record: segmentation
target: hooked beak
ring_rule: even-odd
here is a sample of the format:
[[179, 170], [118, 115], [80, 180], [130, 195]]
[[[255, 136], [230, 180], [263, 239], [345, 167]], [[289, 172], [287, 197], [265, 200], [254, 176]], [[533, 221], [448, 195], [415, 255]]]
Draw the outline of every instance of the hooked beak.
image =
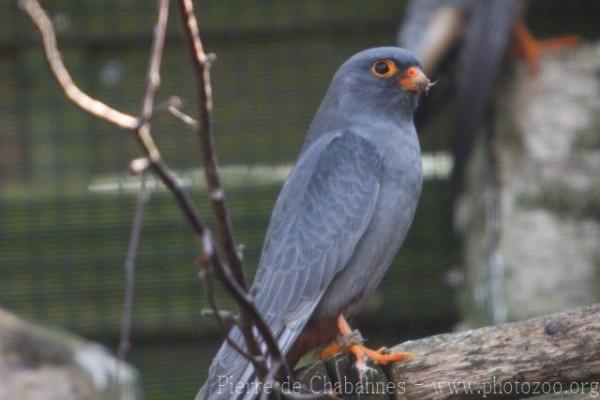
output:
[[398, 82], [401, 87], [408, 91], [421, 93], [426, 92], [434, 85], [427, 77], [420, 68], [413, 66], [406, 69], [406, 70]]

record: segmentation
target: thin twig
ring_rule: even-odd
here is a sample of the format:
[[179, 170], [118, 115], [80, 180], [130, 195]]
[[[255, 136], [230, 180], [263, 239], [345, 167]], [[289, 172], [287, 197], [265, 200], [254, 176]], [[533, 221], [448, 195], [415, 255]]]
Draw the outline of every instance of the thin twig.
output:
[[177, 96], [170, 96], [167, 100], [162, 102], [157, 106], [155, 107], [155, 111], [167, 111], [182, 122], [190, 127], [194, 130], [198, 128], [198, 121], [182, 111], [183, 106], [183, 102], [181, 98]]
[[142, 104], [142, 110], [136, 137], [141, 144], [151, 162], [160, 161], [161, 157], [157, 147], [151, 135], [151, 119], [154, 109], [154, 105], [156, 92], [160, 84], [160, 71], [169, 12], [169, 0], [160, 0], [159, 11], [157, 20], [154, 30], [154, 38], [151, 51], [147, 75], [147, 82], [146, 89]]
[[134, 216], [126, 258], [124, 265], [125, 273], [125, 287], [123, 308], [121, 332], [117, 354], [117, 362], [116, 373], [117, 381], [119, 378], [119, 370], [120, 366], [125, 359], [126, 354], [130, 348], [130, 338], [135, 282], [135, 269], [144, 217], [145, 206], [149, 198], [149, 193], [147, 189], [147, 172], [143, 171], [140, 175], [140, 186]]
[[159, 8], [158, 20], [157, 20], [154, 31], [154, 39], [151, 51], [147, 76], [147, 84], [142, 106], [142, 123], [149, 123], [153, 112], [155, 97], [156, 92], [160, 84], [160, 71], [169, 12], [169, 0], [161, 0]]
[[198, 125], [198, 121], [181, 111], [180, 109], [173, 105], [169, 105], [167, 109], [174, 116], [183, 122], [188, 125], [193, 129], [197, 129]]

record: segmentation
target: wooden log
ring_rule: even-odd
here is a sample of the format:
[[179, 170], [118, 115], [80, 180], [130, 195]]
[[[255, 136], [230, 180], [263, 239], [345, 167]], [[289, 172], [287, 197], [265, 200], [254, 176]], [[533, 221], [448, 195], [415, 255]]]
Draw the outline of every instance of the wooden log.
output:
[[[443, 334], [406, 342], [394, 347], [391, 351], [409, 351], [415, 353], [415, 360], [396, 364], [386, 370], [388, 383], [394, 388], [390, 393], [386, 387], [388, 397], [400, 400], [433, 400], [497, 398], [508, 399], [521, 398], [551, 393], [559, 393], [568, 396], [585, 394], [588, 398], [600, 397], [600, 304], [594, 305], [524, 321], [482, 328], [455, 333]], [[379, 392], [365, 398], [383, 398]], [[311, 377], [304, 374], [302, 381], [309, 382]], [[347, 355], [339, 355], [334, 359], [342, 359]], [[348, 374], [351, 375], [351, 367], [347, 367]], [[313, 366], [314, 370], [324, 370]], [[334, 382], [340, 377], [332, 377]], [[326, 365], [332, 365], [331, 359]]]
[[578, 384], [595, 382], [596, 390], [600, 376], [600, 303], [592, 306], [524, 321], [450, 334], [445, 334], [401, 344], [392, 349], [398, 351], [413, 351], [417, 357], [413, 362], [394, 365], [389, 373], [391, 381], [404, 383], [404, 393], [398, 393], [396, 399], [430, 399], [481, 398], [483, 394], [491, 398], [519, 398], [547, 392], [562, 392], [566, 394], [572, 389], [582, 390]]

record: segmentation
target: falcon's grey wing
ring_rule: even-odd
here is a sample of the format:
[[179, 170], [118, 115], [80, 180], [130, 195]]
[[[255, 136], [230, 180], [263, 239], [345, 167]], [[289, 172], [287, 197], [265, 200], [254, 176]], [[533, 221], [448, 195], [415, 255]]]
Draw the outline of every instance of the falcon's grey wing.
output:
[[[257, 275], [252, 290], [257, 308], [270, 326], [283, 352], [288, 351], [307, 322], [333, 278], [347, 264], [370, 221], [378, 198], [382, 161], [375, 149], [366, 139], [350, 132], [333, 132], [324, 136], [311, 145], [302, 155], [280, 194], [272, 215]], [[207, 382], [197, 398], [219, 398], [208, 395], [219, 389], [218, 376], [228, 376], [233, 384], [238, 382], [247, 383], [252, 379], [253, 369], [251, 365], [225, 343], [213, 361]], [[229, 335], [238, 343], [243, 343], [239, 329], [235, 328]]]
[[354, 253], [355, 247], [368, 226], [378, 198], [382, 161], [372, 145], [365, 139], [348, 131], [315, 142], [315, 149], [309, 148], [280, 194], [271, 219], [257, 277], [253, 286], [253, 290], [258, 308], [273, 327], [290, 328], [295, 331], [302, 328], [335, 274], [343, 268]]

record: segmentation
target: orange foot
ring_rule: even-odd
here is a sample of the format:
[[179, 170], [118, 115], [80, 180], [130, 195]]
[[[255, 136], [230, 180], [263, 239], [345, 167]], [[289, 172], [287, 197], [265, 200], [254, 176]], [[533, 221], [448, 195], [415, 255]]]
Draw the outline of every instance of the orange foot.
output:
[[582, 42], [581, 38], [575, 35], [569, 35], [543, 40], [538, 40], [534, 38], [523, 19], [519, 18], [515, 26], [515, 42], [513, 48], [513, 52], [517, 54], [525, 57], [529, 70], [532, 75], [536, 75], [539, 71], [540, 59], [544, 51], [548, 49], [565, 49], [578, 46]]
[[322, 361], [330, 358], [336, 354], [343, 352], [349, 352], [355, 355], [356, 361], [356, 366], [360, 373], [370, 370], [366, 364], [368, 358], [379, 365], [385, 365], [392, 363], [414, 359], [414, 353], [398, 352], [389, 353], [385, 347], [378, 350], [374, 350], [367, 348], [362, 345], [363, 339], [358, 331], [353, 331], [344, 317], [341, 313], [337, 320], [337, 326], [340, 332], [340, 337], [318, 354]]

